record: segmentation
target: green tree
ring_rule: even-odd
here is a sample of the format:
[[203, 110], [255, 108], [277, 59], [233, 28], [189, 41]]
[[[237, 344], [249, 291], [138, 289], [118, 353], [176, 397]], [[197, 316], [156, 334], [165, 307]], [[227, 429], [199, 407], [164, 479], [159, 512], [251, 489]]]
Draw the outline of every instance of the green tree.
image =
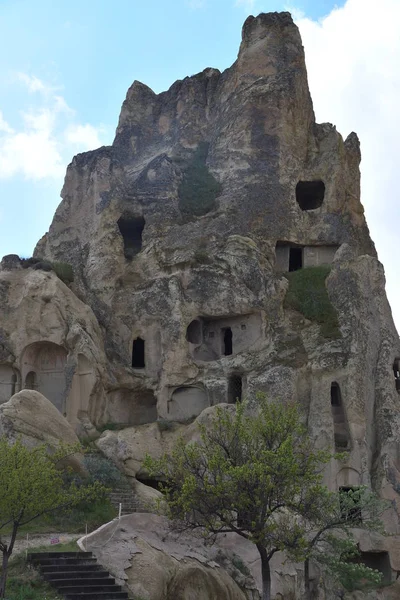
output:
[[270, 560], [277, 551], [287, 550], [294, 559], [304, 560], [307, 550], [309, 527], [307, 522], [301, 518], [313, 498], [325, 493], [321, 472], [322, 466], [330, 460], [329, 453], [315, 450], [300, 419], [299, 407], [295, 403], [268, 402], [264, 395], [257, 394], [257, 415], [251, 415], [246, 402], [227, 407], [217, 407], [215, 417], [208, 427], [200, 426], [201, 442], [187, 444], [181, 439], [170, 456], [165, 455], [159, 461], [146, 457], [145, 466], [151, 473], [161, 475], [166, 482], [165, 488], [168, 516], [183, 528], [194, 529], [201, 527], [207, 537], [226, 532], [234, 532], [255, 544], [261, 557], [263, 600], [271, 600]]
[[311, 600], [309, 568], [311, 561], [318, 563], [348, 589], [354, 589], [358, 586], [379, 584], [381, 580], [381, 573], [357, 561], [360, 553], [352, 532], [355, 527], [373, 531], [381, 531], [383, 527], [380, 516], [389, 506], [364, 486], [331, 492], [327, 488], [321, 489], [319, 494], [309, 499], [309, 503], [303, 505], [303, 516], [307, 521], [310, 530], [307, 536], [307, 547], [305, 553], [304, 566], [305, 600]]
[[[11, 445], [3, 436], [0, 440], [0, 550], [2, 554], [2, 567], [0, 581], [0, 598], [4, 598], [7, 579], [8, 563], [13, 551], [17, 534], [20, 527], [45, 514], [58, 510], [64, 509], [97, 499], [104, 492], [104, 488], [97, 482], [87, 485], [79, 485], [72, 479], [65, 476], [67, 469], [62, 467], [68, 457], [81, 449], [77, 447], [62, 445], [52, 454], [49, 453], [46, 445], [40, 445], [33, 449], [26, 448], [20, 439]], [[1, 530], [10, 532], [10, 539], [6, 541]]]

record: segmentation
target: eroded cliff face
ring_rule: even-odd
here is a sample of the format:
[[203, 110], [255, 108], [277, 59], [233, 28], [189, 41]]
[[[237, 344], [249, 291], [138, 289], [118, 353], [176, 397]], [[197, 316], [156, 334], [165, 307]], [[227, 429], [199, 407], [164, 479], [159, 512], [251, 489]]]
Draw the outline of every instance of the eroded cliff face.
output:
[[[237, 61], [223, 73], [211, 68], [173, 84], [168, 91], [157, 95], [143, 83], [133, 82], [123, 105], [113, 145], [76, 156], [68, 168], [60, 204], [48, 233], [38, 243], [34, 256], [72, 264], [76, 279], [69, 289], [52, 274], [40, 274], [4, 263], [0, 281], [4, 291], [2, 329], [4, 348], [3, 368], [24, 387], [28, 373], [40, 371], [36, 387], [40, 390], [50, 360], [42, 349], [25, 360], [27, 345], [54, 342], [62, 349], [52, 371], [66, 373], [62, 409], [80, 431], [110, 422], [124, 427], [122, 433], [107, 433], [99, 443], [122, 467], [135, 461], [135, 441], [146, 424], [162, 419], [184, 423], [219, 402], [232, 402], [259, 389], [274, 397], [301, 401], [309, 428], [319, 445], [347, 450], [348, 461], [331, 464], [325, 478], [332, 489], [367, 484], [394, 503], [385, 518], [389, 532], [397, 535], [400, 485], [399, 432], [400, 345], [386, 297], [384, 274], [368, 232], [360, 199], [360, 145], [354, 132], [344, 141], [332, 124], [315, 124], [300, 35], [289, 13], [271, 13], [246, 19]], [[7, 325], [7, 311], [24, 285], [31, 300], [19, 305], [23, 320], [34, 314], [34, 326]], [[323, 282], [307, 288], [306, 267], [310, 267]], [[393, 546], [389, 547], [392, 572], [400, 570], [400, 559]], [[40, 312], [34, 290], [39, 288], [43, 307]], [[326, 301], [333, 315], [327, 323]], [[33, 278], [44, 277], [44, 288]]]

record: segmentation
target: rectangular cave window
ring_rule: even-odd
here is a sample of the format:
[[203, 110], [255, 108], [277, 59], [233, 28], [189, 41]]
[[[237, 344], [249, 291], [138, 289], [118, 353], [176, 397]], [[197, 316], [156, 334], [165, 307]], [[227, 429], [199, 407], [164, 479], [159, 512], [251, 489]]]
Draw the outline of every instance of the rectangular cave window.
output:
[[350, 437], [348, 429], [347, 422], [342, 401], [340, 387], [335, 381], [331, 385], [331, 408], [334, 430], [334, 436], [335, 448], [338, 450], [343, 450], [349, 448], [350, 442]]
[[385, 585], [389, 585], [392, 581], [392, 567], [391, 567], [389, 554], [387, 551], [377, 552], [368, 552], [360, 551], [360, 557], [355, 557], [354, 562], [360, 563], [372, 569], [378, 570], [382, 574], [382, 578], [381, 583]]
[[303, 249], [300, 247], [291, 247], [289, 250], [289, 272], [292, 272], [301, 269], [303, 266]]
[[117, 223], [124, 242], [124, 255], [126, 259], [131, 259], [141, 251], [142, 247], [142, 233], [145, 225], [145, 221], [143, 217], [121, 216]]
[[357, 506], [358, 492], [358, 487], [339, 487], [340, 497], [340, 501], [341, 517], [345, 520], [354, 522], [354, 525], [362, 523], [362, 515], [361, 508]]
[[228, 381], [228, 403], [233, 404], [242, 400], [242, 377], [239, 375], [231, 375]]
[[138, 337], [133, 341], [132, 354], [132, 368], [145, 368], [145, 342], [142, 338]]
[[233, 338], [232, 329], [229, 327], [221, 329], [222, 343], [222, 348], [224, 356], [228, 356], [232, 355], [233, 351]]
[[302, 211], [312, 210], [320, 207], [323, 203], [325, 191], [325, 185], [320, 179], [315, 181], [299, 181], [296, 187], [296, 200]]

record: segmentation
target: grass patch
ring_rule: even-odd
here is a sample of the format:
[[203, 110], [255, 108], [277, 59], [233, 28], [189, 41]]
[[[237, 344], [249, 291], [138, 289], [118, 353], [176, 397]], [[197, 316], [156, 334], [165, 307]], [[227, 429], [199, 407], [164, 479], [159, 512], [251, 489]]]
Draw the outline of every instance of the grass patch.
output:
[[52, 268], [57, 276], [61, 280], [67, 285], [74, 281], [74, 275], [72, 266], [68, 263], [56, 261], [51, 262]]
[[336, 312], [329, 298], [326, 287], [325, 281], [330, 272], [330, 266], [320, 266], [316, 267], [308, 267], [289, 273], [285, 273], [285, 277], [289, 280], [289, 287], [284, 302], [285, 307], [296, 310], [301, 313], [308, 319], [319, 323], [321, 328], [321, 333], [325, 338], [334, 339], [341, 337]]
[[209, 171], [206, 165], [206, 161], [209, 147], [209, 143], [205, 142], [201, 142], [198, 146], [189, 162], [188, 162], [183, 174], [183, 178], [178, 189], [179, 207], [183, 214], [194, 216], [198, 216], [205, 215], [216, 207], [215, 199], [221, 194], [222, 186]]

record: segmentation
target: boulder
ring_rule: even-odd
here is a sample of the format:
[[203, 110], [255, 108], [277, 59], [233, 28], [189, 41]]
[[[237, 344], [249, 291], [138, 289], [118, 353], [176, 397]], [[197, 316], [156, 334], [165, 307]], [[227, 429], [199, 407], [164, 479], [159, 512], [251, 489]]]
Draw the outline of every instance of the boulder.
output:
[[[63, 444], [73, 445], [79, 444], [79, 440], [70, 424], [50, 401], [37, 391], [25, 389], [16, 394], [7, 402], [0, 406], [0, 436], [5, 436], [12, 444], [19, 436], [27, 447], [32, 448], [40, 444], [46, 444], [51, 451]], [[81, 455], [75, 455], [68, 458], [66, 464], [79, 472], [85, 472]]]

